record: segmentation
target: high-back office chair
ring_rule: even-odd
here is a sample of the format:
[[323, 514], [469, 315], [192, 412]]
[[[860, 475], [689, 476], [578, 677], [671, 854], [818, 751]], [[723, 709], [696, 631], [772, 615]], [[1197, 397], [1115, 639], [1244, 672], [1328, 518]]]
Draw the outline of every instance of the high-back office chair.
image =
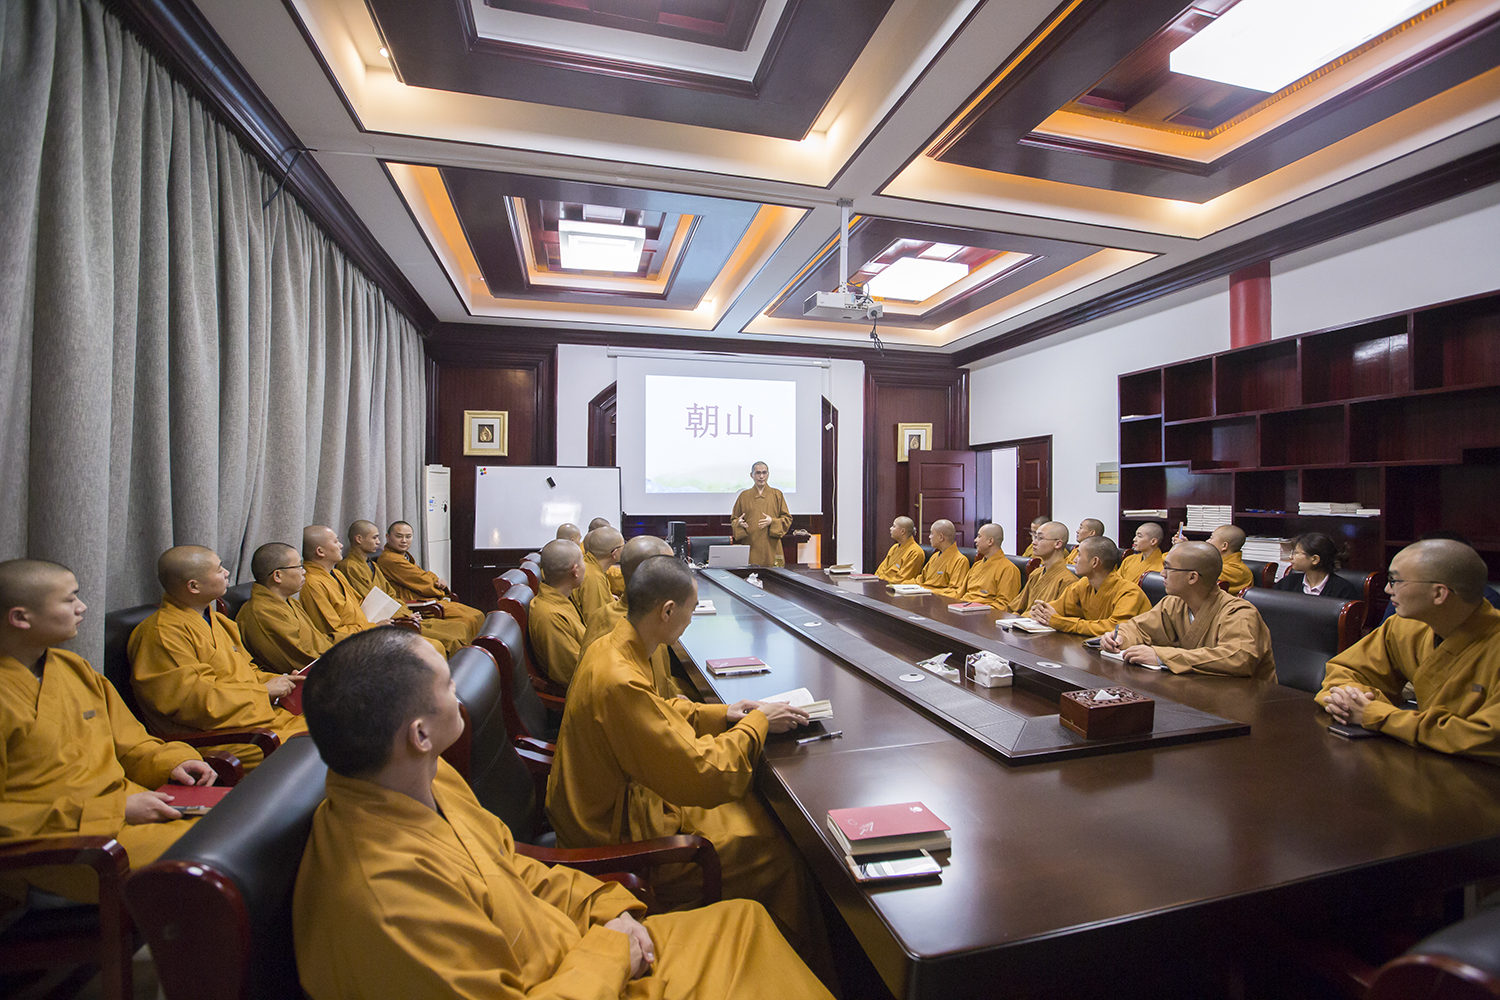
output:
[[224, 595], [218, 602], [221, 606], [217, 609], [231, 619], [235, 619], [240, 609], [249, 601], [254, 583], [246, 582], [229, 588]]
[[[130, 635], [138, 625], [156, 611], [157, 605], [153, 604], [107, 612], [105, 616], [105, 636], [102, 672], [117, 690], [127, 706], [138, 719], [142, 718], [133, 692], [128, 647]], [[163, 739], [182, 742], [199, 749], [234, 744], [251, 744], [257, 746], [267, 758], [281, 743], [279, 736], [268, 728], [253, 728], [211, 731], [158, 731], [147, 725], [152, 734]], [[221, 766], [210, 759], [217, 771]]]
[[492, 612], [486, 619], [474, 641], [475, 645], [490, 653], [500, 676], [502, 705], [507, 729], [518, 738], [529, 738], [541, 744], [531, 748], [546, 751], [549, 745], [544, 742], [556, 731], [556, 723], [548, 718], [548, 708], [556, 715], [562, 713], [563, 699], [550, 694], [544, 695], [534, 687], [524, 638], [514, 618], [504, 612]]
[[1158, 572], [1149, 572], [1140, 576], [1139, 585], [1152, 606], [1155, 607], [1166, 596], [1164, 575]]
[[1359, 638], [1364, 618], [1363, 601], [1341, 602], [1321, 597], [1264, 588], [1251, 588], [1244, 596], [1259, 610], [1271, 636], [1277, 679], [1280, 684], [1316, 693], [1321, 687], [1328, 660]]
[[539, 562], [524, 561], [519, 565], [518, 570], [525, 578], [526, 585], [535, 593], [539, 591], [541, 579]]
[[1023, 587], [1034, 567], [1040, 564], [1039, 560], [1006, 554], [1005, 557], [1016, 566], [1020, 574], [1021, 582]]
[[1274, 586], [1277, 563], [1254, 560], [1244, 560], [1246, 567], [1250, 570], [1253, 580], [1253, 586], [1260, 587], [1269, 587]]
[[520, 627], [526, 652], [525, 663], [533, 686], [540, 694], [553, 696], [560, 703], [566, 695], [566, 689], [554, 683], [541, 669], [529, 636], [529, 606], [534, 595], [529, 589], [522, 587], [512, 587], [500, 601], [497, 610], [509, 614]]
[[538, 587], [532, 585], [530, 575], [521, 569], [512, 569], [506, 571], [493, 579], [493, 586], [497, 600], [503, 598], [508, 590], [514, 586], [522, 586], [532, 591], [533, 595], [538, 591]]
[[1387, 579], [1387, 570], [1381, 569], [1370, 572], [1357, 570], [1339, 569], [1336, 573], [1356, 586], [1363, 595], [1366, 615], [1362, 628], [1368, 633], [1379, 625], [1384, 616], [1388, 599], [1385, 590]]
[[1438, 931], [1419, 942], [1402, 955], [1374, 971], [1366, 996], [1367, 1000], [1406, 1000], [1417, 997], [1433, 1000], [1493, 1000], [1500, 995], [1500, 909], [1490, 909]]

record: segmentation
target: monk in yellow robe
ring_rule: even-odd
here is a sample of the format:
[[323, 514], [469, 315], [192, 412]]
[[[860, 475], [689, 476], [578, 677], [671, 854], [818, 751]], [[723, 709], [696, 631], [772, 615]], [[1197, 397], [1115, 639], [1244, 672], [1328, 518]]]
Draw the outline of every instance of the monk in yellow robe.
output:
[[386, 544], [377, 561], [397, 599], [408, 602], [440, 601], [444, 620], [462, 622], [467, 630], [465, 642], [471, 642], [482, 626], [486, 613], [454, 600], [452, 592], [446, 581], [417, 564], [409, 552], [414, 533], [408, 522], [396, 521], [387, 530]]
[[1076, 566], [1082, 542], [1088, 538], [1095, 537], [1103, 537], [1105, 533], [1105, 528], [1101, 520], [1091, 518], [1085, 518], [1080, 523], [1076, 531], [1075, 538], [1077, 545], [1069, 551], [1067, 558], [1068, 566]]
[[1065, 590], [1076, 582], [1077, 578], [1069, 568], [1066, 561], [1066, 545], [1069, 533], [1065, 524], [1053, 521], [1044, 523], [1037, 528], [1033, 536], [1032, 550], [1043, 563], [1031, 572], [1020, 592], [1009, 604], [1008, 610], [1023, 615], [1038, 602], [1050, 602], [1060, 597]]
[[[580, 660], [594, 642], [608, 636], [620, 621], [625, 619], [628, 609], [628, 601], [611, 601], [598, 609], [585, 621], [585, 631], [581, 646]], [[641, 561], [656, 555], [672, 555], [671, 547], [663, 539], [648, 535], [639, 535], [624, 544], [619, 565], [627, 581]], [[650, 662], [655, 690], [665, 699], [689, 695], [672, 675], [668, 647], [662, 644], [650, 655]]]
[[919, 583], [935, 593], [944, 596], [957, 597], [963, 592], [969, 568], [968, 558], [959, 550], [955, 540], [955, 527], [951, 521], [940, 518], [931, 524], [929, 540], [935, 551], [925, 564]]
[[876, 571], [876, 576], [888, 583], [916, 583], [921, 577], [926, 555], [914, 538], [915, 524], [908, 516], [895, 518], [890, 528], [890, 536], [893, 543]]
[[[158, 732], [269, 728], [285, 739], [306, 731], [303, 719], [276, 706], [275, 700], [290, 693], [295, 683], [288, 677], [256, 667], [233, 620], [212, 610], [214, 602], [227, 591], [228, 575], [214, 551], [200, 546], [178, 546], [166, 551], [158, 560], [158, 576], [164, 591], [160, 608], [132, 631], [127, 647], [132, 669], [132, 684], [139, 708], [149, 728]], [[251, 744], [232, 744], [223, 748], [239, 757], [248, 772], [262, 760], [261, 751]]]
[[1074, 569], [1081, 577], [1066, 589], [1061, 596], [1050, 602], [1035, 602], [1028, 615], [1041, 623], [1062, 632], [1091, 636], [1100, 635], [1151, 609], [1150, 602], [1137, 584], [1115, 572], [1121, 560], [1121, 553], [1112, 540], [1101, 536], [1088, 536], [1079, 545], [1077, 551], [1081, 553]]
[[301, 590], [306, 575], [302, 559], [294, 548], [283, 543], [273, 542], [260, 546], [252, 556], [251, 567], [255, 579], [250, 598], [240, 609], [235, 620], [248, 649], [255, 661], [272, 672], [287, 674], [300, 670], [331, 648], [333, 642], [313, 621], [295, 596]]
[[1220, 581], [1228, 586], [1229, 592], [1237, 594], [1256, 584], [1252, 572], [1243, 560], [1242, 549], [1247, 536], [1242, 528], [1231, 525], [1217, 527], [1210, 535], [1207, 541], [1220, 550], [1223, 564]]
[[[169, 781], [181, 785], [212, 785], [216, 774], [191, 746], [152, 738], [125, 705], [111, 683], [77, 654], [54, 647], [75, 637], [86, 610], [74, 575], [66, 567], [45, 561], [21, 559], [0, 563], [0, 845], [37, 838], [79, 836], [115, 837], [125, 849], [133, 869], [154, 861], [194, 823], [171, 806], [172, 795], [153, 790]], [[9, 872], [0, 877], [0, 914], [26, 899], [27, 885], [80, 902], [98, 902], [98, 885], [91, 872], [75, 866], [50, 866]]]
[[625, 582], [622, 570], [619, 565], [613, 565], [606, 572], [606, 579], [612, 596], [618, 598], [622, 597], [625, 591]]
[[[345, 1000], [352, 997], [450, 997], [475, 1000], [528, 997], [650, 1000], [687, 996], [752, 1000], [831, 1000], [827, 992], [787, 945], [760, 905], [729, 900], [689, 912], [643, 917], [644, 905], [623, 888], [561, 866], [550, 868], [517, 852], [508, 827], [482, 807], [456, 771], [439, 757], [462, 733], [463, 723], [446, 662], [429, 647], [393, 630], [379, 629], [348, 639], [322, 660], [305, 693], [313, 740], [329, 766], [325, 800], [315, 815], [293, 893], [292, 930], [302, 988], [315, 1000]], [[373, 676], [389, 708], [375, 715], [359, 708]]]
[[[1390, 562], [1387, 589], [1396, 613], [1368, 636], [1331, 659], [1317, 700], [1339, 723], [1362, 726], [1411, 745], [1500, 763], [1500, 614], [1483, 598], [1488, 573], [1485, 562], [1471, 547], [1450, 539], [1430, 539], [1405, 547]], [[1400, 707], [1402, 689], [1410, 682], [1418, 706], [1414, 709]]]
[[558, 526], [555, 537], [559, 539], [567, 540], [581, 545], [583, 536], [577, 525], [566, 522]]
[[749, 564], [763, 566], [783, 566], [785, 563], [781, 540], [791, 527], [792, 516], [781, 490], [768, 486], [769, 468], [765, 462], [755, 462], [751, 471], [753, 486], [741, 492], [736, 500], [731, 513], [732, 538], [735, 544], [750, 544]]
[[614, 603], [605, 572], [618, 562], [625, 541], [620, 533], [607, 525], [593, 529], [585, 536], [582, 547], [585, 573], [583, 581], [575, 588], [570, 596], [582, 619], [586, 621], [593, 612], [604, 605]]
[[578, 666], [585, 626], [570, 596], [584, 578], [583, 553], [577, 544], [556, 538], [543, 547], [541, 554], [541, 584], [529, 607], [528, 625], [531, 643], [540, 667], [554, 683], [567, 688]]
[[980, 526], [976, 534], [976, 551], [979, 558], [969, 569], [962, 594], [958, 596], [965, 602], [985, 603], [999, 609], [1005, 609], [1021, 590], [1020, 570], [1002, 552], [1004, 536], [1003, 527], [992, 522]]
[[[771, 912], [802, 956], [827, 955], [821, 916], [799, 857], [752, 791], [754, 769], [769, 732], [785, 732], [806, 722], [805, 712], [785, 704], [744, 701], [728, 706], [662, 699], [655, 688], [648, 657], [660, 645], [678, 640], [690, 621], [698, 593], [691, 571], [671, 556], [654, 556], [638, 565], [627, 588], [628, 615], [607, 638], [592, 644], [569, 690], [547, 794], [547, 809], [561, 847], [592, 847], [682, 833], [699, 834], [713, 841], [722, 862], [724, 896], [758, 899]], [[654, 891], [668, 908], [682, 904], [696, 893], [696, 872], [659, 869]]]
[[1029, 559], [1037, 557], [1034, 544], [1036, 536], [1041, 527], [1049, 522], [1049, 517], [1045, 515], [1039, 515], [1032, 519], [1030, 526], [1031, 541], [1025, 550], [1020, 554], [1022, 558]]
[[1162, 527], [1154, 522], [1146, 522], [1139, 527], [1135, 533], [1132, 544], [1133, 552], [1122, 561], [1119, 572], [1125, 579], [1138, 582], [1141, 576], [1149, 572], [1162, 573], [1163, 559], [1162, 545], [1165, 535]]
[[[378, 525], [362, 519], [352, 522], [348, 531], [350, 543], [348, 556], [341, 556], [342, 544], [327, 527], [328, 535], [318, 534], [313, 543], [326, 549], [325, 555], [309, 561], [307, 557], [308, 537], [304, 530], [304, 562], [312, 566], [326, 566], [326, 557], [330, 555], [336, 560], [329, 572], [342, 574], [342, 582], [353, 588], [354, 605], [359, 614], [357, 618], [346, 611], [339, 613], [340, 625], [333, 631], [343, 636], [364, 629], [357, 623], [365, 619], [361, 605], [372, 589], [378, 589], [394, 599], [400, 600], [378, 566], [370, 562], [368, 557], [375, 555], [382, 549]], [[394, 614], [393, 621], [399, 624], [409, 619], [417, 621], [424, 637], [440, 644], [447, 655], [451, 655], [473, 639], [465, 622], [424, 615], [406, 608], [403, 601], [403, 607]], [[324, 619], [331, 624], [335, 619], [334, 597], [330, 596], [328, 605], [323, 610]], [[313, 595], [322, 591], [318, 569], [308, 571], [314, 582]], [[318, 622], [318, 616], [305, 601], [304, 607]]]
[[1165, 668], [1175, 673], [1195, 672], [1276, 681], [1270, 634], [1256, 607], [1248, 601], [1220, 590], [1217, 583], [1222, 568], [1219, 550], [1203, 542], [1185, 542], [1173, 547], [1163, 566], [1167, 594], [1156, 607], [1120, 625], [1117, 632], [1102, 634], [1102, 649], [1122, 653], [1125, 663]]

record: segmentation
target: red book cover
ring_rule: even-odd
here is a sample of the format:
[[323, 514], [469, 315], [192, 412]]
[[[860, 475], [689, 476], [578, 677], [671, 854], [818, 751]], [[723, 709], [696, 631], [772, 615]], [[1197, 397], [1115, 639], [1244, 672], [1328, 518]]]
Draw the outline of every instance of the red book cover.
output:
[[705, 661], [710, 670], [720, 670], [740, 667], [765, 666], [764, 662], [756, 657], [742, 657], [711, 659]]
[[303, 715], [302, 701], [303, 683], [307, 672], [317, 661], [315, 660], [300, 670], [286, 676], [294, 681], [293, 691], [277, 700], [276, 705], [294, 715]]
[[837, 809], [830, 810], [828, 815], [851, 843], [878, 838], [915, 835], [947, 831], [951, 828], [920, 802], [908, 802], [891, 805]]
[[217, 804], [232, 790], [230, 786], [189, 786], [167, 783], [155, 790], [172, 796], [173, 800], [170, 804], [173, 808], [181, 810], [188, 809], [205, 811]]

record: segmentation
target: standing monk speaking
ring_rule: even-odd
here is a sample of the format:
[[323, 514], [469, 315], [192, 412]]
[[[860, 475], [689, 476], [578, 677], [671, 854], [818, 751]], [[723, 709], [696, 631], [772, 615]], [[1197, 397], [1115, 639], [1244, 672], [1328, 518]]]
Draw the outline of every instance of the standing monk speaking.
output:
[[791, 527], [792, 517], [782, 492], [768, 485], [769, 468], [765, 462], [755, 462], [751, 470], [753, 486], [743, 491], [736, 500], [731, 515], [733, 540], [737, 544], [750, 544], [749, 562], [754, 565], [771, 566], [784, 566], [781, 539]]

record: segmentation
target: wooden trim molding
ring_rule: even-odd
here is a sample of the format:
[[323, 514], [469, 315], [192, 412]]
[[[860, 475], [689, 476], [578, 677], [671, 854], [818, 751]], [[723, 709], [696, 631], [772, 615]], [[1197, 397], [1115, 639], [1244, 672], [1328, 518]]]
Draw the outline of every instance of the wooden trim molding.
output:
[[612, 467], [617, 464], [616, 433], [617, 393], [617, 383], [610, 383], [590, 400], [588, 408], [588, 465], [592, 467]]
[[225, 123], [237, 133], [273, 176], [285, 179], [285, 190], [295, 196], [306, 212], [424, 335], [436, 324], [436, 317], [396, 264], [287, 123], [190, 0], [104, 0], [108, 9]]

